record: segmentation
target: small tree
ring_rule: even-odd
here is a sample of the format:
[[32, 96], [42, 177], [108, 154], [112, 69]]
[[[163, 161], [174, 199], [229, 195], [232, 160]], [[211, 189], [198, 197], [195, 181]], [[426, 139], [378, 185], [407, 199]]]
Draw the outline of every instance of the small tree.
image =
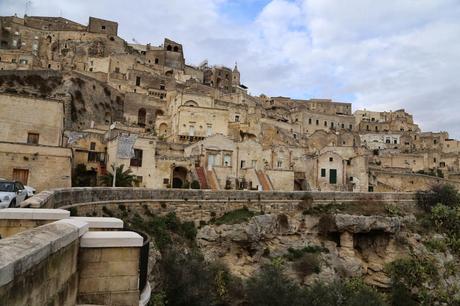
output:
[[457, 189], [453, 186], [448, 184], [444, 185], [438, 184], [440, 185], [435, 185], [428, 191], [423, 192], [421, 191], [417, 193], [417, 204], [427, 212], [431, 212], [431, 209], [439, 203], [449, 207], [454, 207], [459, 205], [460, 199]]
[[87, 170], [85, 165], [83, 164], [78, 164], [74, 170], [73, 173], [72, 181], [72, 185], [75, 187], [86, 187], [95, 186], [96, 184], [96, 172], [94, 171], [89, 171]]
[[115, 165], [111, 165], [111, 167], [112, 171], [101, 177], [101, 178], [103, 185], [108, 186], [112, 186], [113, 184], [113, 174], [116, 170], [116, 179], [115, 186], [118, 187], [132, 187], [136, 181], [137, 180], [136, 176], [132, 174], [131, 169], [127, 168], [129, 169], [124, 170], [124, 165], [121, 165], [115, 169]]

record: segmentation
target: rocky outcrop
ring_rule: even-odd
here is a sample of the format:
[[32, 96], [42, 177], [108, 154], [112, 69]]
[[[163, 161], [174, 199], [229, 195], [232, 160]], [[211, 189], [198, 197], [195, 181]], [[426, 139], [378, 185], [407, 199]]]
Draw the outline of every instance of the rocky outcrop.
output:
[[[287, 273], [305, 284], [311, 284], [317, 281], [332, 281], [339, 277], [362, 277], [370, 284], [380, 287], [389, 287], [390, 281], [384, 270], [385, 265], [396, 258], [399, 252], [394, 242], [394, 236], [402, 227], [403, 219], [395, 217], [371, 216], [364, 216], [341, 214], [330, 215], [322, 218], [299, 213], [288, 215], [267, 214], [255, 216], [246, 222], [229, 225], [220, 225], [208, 224], [199, 229], [197, 236], [197, 242], [207, 260], [218, 260], [224, 262], [235, 275], [242, 277], [250, 277], [262, 264], [270, 262], [274, 258], [285, 257], [289, 249], [300, 250], [308, 246], [316, 246], [325, 251], [316, 254], [320, 257], [321, 267], [320, 272], [299, 278], [298, 274], [294, 271], [292, 263], [287, 264]], [[338, 239], [333, 238], [334, 234]]]
[[393, 234], [400, 230], [402, 222], [401, 218], [397, 217], [373, 216], [365, 216], [341, 214], [324, 216], [320, 221], [323, 231], [328, 232], [344, 232], [346, 231], [352, 233], [367, 233], [373, 231], [380, 231]]

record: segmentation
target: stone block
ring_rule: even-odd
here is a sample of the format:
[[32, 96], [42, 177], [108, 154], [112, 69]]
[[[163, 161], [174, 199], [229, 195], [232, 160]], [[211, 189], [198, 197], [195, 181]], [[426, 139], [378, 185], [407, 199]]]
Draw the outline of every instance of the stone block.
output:
[[108, 291], [107, 285], [110, 283], [106, 280], [110, 279], [106, 277], [89, 277], [87, 278], [80, 278], [79, 285], [79, 292], [82, 293], [89, 293], [104, 292]]
[[138, 234], [134, 232], [126, 231], [96, 231], [92, 232], [89, 232], [82, 236], [81, 241], [81, 248], [89, 248], [112, 247], [141, 247], [143, 243], [143, 238]]
[[78, 259], [80, 263], [92, 263], [99, 262], [101, 261], [101, 257], [102, 249], [94, 248], [81, 248], [80, 251], [79, 257]]
[[107, 217], [71, 217], [71, 219], [73, 219], [86, 222], [89, 224], [89, 228], [92, 229], [122, 229], [124, 225], [122, 220], [117, 218]]
[[139, 304], [139, 292], [137, 289], [136, 291], [122, 292], [112, 293], [110, 296], [110, 305], [117, 306], [138, 306]]
[[137, 261], [139, 258], [139, 248], [103, 248], [105, 249], [101, 249], [101, 261], [105, 262], [116, 261]]
[[70, 216], [70, 212], [66, 210], [58, 209], [46, 209], [24, 208], [8, 208], [0, 210], [0, 219], [4, 219], [35, 220], [58, 220], [67, 218]]

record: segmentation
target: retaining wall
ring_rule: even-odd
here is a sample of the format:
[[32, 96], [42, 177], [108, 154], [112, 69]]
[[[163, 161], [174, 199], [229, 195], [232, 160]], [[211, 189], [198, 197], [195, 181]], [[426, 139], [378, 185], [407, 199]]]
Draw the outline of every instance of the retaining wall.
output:
[[216, 204], [220, 203], [241, 202], [268, 202], [273, 204], [291, 202], [297, 202], [312, 198], [313, 204], [322, 204], [334, 202], [338, 202], [343, 203], [357, 201], [364, 201], [395, 204], [402, 203], [415, 204], [415, 193], [365, 193], [343, 192], [269, 192], [247, 191], [213, 191], [178, 189], [117, 188], [73, 188], [55, 189], [51, 191], [45, 191], [22, 203], [21, 207], [33, 207], [58, 208], [75, 204], [90, 203], [117, 203], [133, 201], [136, 202], [167, 202], [172, 204], [177, 202], [196, 201], [202, 203], [206, 203], [211, 202]]

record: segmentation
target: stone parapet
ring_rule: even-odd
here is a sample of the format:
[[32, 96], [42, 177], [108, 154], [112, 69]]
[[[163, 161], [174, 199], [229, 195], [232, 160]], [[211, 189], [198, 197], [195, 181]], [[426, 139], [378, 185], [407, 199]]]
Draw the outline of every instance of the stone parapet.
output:
[[78, 267], [79, 273], [79, 290], [77, 299], [79, 303], [107, 305], [139, 305], [139, 262], [140, 248], [143, 243], [143, 238], [139, 235], [133, 232], [113, 231], [104, 231], [102, 232], [89, 232], [84, 235], [81, 240], [81, 244]]
[[22, 206], [29, 207], [37, 207], [58, 208], [77, 204], [90, 203], [100, 203], [104, 202], [111, 203], [117, 202], [121, 203], [149, 201], [166, 202], [200, 201], [204, 202], [225, 203], [241, 201], [246, 202], [260, 202], [285, 203], [290, 201], [297, 202], [310, 199], [316, 204], [320, 204], [336, 202], [370, 201], [395, 204], [400, 203], [415, 203], [415, 193], [396, 193], [384, 192], [376, 193], [340, 192], [307, 192], [303, 191], [285, 192], [267, 191], [269, 192], [249, 191], [231, 191], [223, 190], [215, 191], [180, 189], [158, 189], [136, 188], [125, 188], [89, 187], [87, 188], [72, 188], [56, 189], [39, 194], [23, 202]]
[[90, 231], [91, 230], [107, 230], [112, 229], [116, 230], [118, 229], [122, 229], [124, 225], [122, 220], [117, 218], [105, 217], [71, 217], [70, 219], [81, 221], [88, 223]]
[[54, 222], [20, 233], [8, 238], [0, 240], [0, 300], [3, 305], [70, 305], [75, 305], [77, 292], [77, 256], [79, 248], [79, 236], [85, 233], [85, 229], [78, 225], [62, 222]]
[[69, 211], [61, 209], [44, 209], [22, 208], [8, 208], [0, 210], [0, 237], [5, 238], [30, 229], [62, 219], [68, 218], [70, 214]]

